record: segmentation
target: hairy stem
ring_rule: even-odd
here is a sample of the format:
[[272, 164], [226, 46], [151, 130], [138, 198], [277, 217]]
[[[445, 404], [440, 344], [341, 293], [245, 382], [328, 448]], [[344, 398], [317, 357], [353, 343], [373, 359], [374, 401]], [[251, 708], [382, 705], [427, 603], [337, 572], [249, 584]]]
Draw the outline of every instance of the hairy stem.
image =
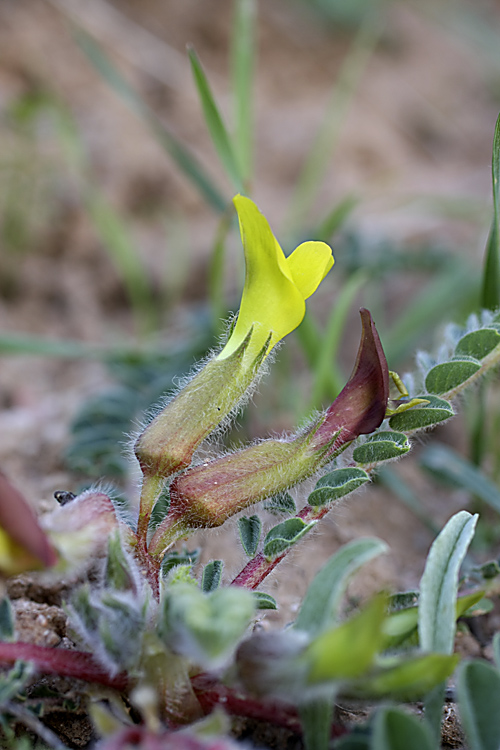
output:
[[23, 642], [0, 642], [0, 662], [12, 664], [19, 660], [33, 663], [40, 672], [71, 677], [103, 685], [121, 691], [126, 690], [129, 682], [127, 675], [123, 673], [112, 676], [99, 664], [95, 661], [90, 653], [45, 647]]

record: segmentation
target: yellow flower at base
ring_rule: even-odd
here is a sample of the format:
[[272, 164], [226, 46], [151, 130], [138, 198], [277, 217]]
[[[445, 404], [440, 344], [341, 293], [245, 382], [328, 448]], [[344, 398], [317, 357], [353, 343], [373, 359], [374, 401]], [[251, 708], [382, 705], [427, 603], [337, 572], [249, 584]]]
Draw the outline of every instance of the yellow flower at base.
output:
[[305, 314], [305, 300], [312, 295], [333, 265], [334, 261], [330, 247], [324, 242], [309, 241], [300, 244], [289, 257], [285, 256], [267, 221], [252, 200], [238, 194], [233, 200], [239, 218], [240, 230], [245, 256], [246, 274], [240, 309], [235, 327], [227, 343], [216, 359], [225, 359], [235, 352], [242, 344], [251, 330], [252, 332], [244, 357], [245, 364], [255, 361], [267, 344], [264, 356], [284, 337], [300, 324]]

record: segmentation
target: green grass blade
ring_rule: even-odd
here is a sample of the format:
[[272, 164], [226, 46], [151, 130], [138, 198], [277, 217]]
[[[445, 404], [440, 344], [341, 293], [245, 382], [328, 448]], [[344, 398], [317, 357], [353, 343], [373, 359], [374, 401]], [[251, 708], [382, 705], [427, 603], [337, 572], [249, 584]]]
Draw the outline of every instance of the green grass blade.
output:
[[255, 62], [255, 46], [257, 6], [256, 0], [236, 0], [232, 40], [231, 58], [232, 82], [234, 95], [235, 115], [235, 131], [233, 141], [243, 181], [247, 186], [252, 177], [253, 153], [253, 103], [252, 90]]
[[312, 409], [319, 408], [323, 397], [333, 400], [338, 394], [344, 385], [342, 373], [340, 372], [336, 363], [338, 351], [347, 316], [350, 309], [358, 292], [367, 280], [366, 274], [362, 271], [358, 271], [350, 277], [343, 287], [332, 309], [322, 336], [319, 354], [314, 367], [314, 376], [310, 408]]
[[345, 119], [350, 104], [362, 74], [379, 38], [380, 33], [378, 25], [374, 23], [372, 13], [367, 13], [346, 57], [333, 88], [324, 118], [299, 176], [291, 203], [287, 224], [288, 231], [293, 234], [302, 226], [304, 219], [310, 212], [326, 172], [329, 168], [331, 157], [338, 142], [341, 127]]
[[317, 240], [321, 240], [328, 243], [334, 235], [340, 230], [360, 200], [355, 195], [347, 195], [335, 205], [331, 211], [327, 215], [319, 224], [317, 229], [314, 234]]
[[243, 182], [230, 138], [216, 103], [206, 76], [194, 49], [190, 48], [188, 52], [194, 80], [196, 85], [202, 106], [206, 124], [219, 159], [234, 187], [239, 192], [244, 192]]
[[104, 53], [99, 45], [86, 33], [79, 29], [75, 31], [76, 40], [80, 48], [97, 71], [116, 93], [121, 96], [141, 119], [145, 122], [164, 149], [171, 157], [183, 173], [198, 190], [209, 205], [216, 210], [222, 212], [226, 209], [227, 201], [223, 196], [197, 160], [183, 144], [175, 138], [128, 83]]
[[436, 524], [427, 514], [419, 499], [410, 486], [403, 478], [399, 476], [395, 470], [386, 466], [377, 470], [377, 482], [394, 494], [406, 507], [410, 509], [415, 516], [435, 535], [439, 534], [439, 529]]
[[493, 209], [493, 221], [487, 245], [484, 267], [481, 300], [481, 307], [494, 310], [500, 305], [500, 212], [499, 204], [500, 154], [500, 114], [496, 123], [493, 142], [492, 165]]
[[[69, 339], [51, 339], [15, 333], [0, 333], [0, 355], [9, 356], [37, 356], [76, 359], [82, 358], [106, 361], [147, 355], [149, 350], [138, 345], [124, 344], [91, 344]], [[158, 346], [150, 348], [149, 352], [151, 356], [158, 353]]]
[[427, 446], [420, 456], [419, 464], [440, 479], [466, 490], [480, 499], [498, 513], [500, 513], [500, 492], [496, 484], [489, 479], [478, 467], [468, 461], [464, 456], [460, 455], [444, 444], [434, 441], [431, 445]]

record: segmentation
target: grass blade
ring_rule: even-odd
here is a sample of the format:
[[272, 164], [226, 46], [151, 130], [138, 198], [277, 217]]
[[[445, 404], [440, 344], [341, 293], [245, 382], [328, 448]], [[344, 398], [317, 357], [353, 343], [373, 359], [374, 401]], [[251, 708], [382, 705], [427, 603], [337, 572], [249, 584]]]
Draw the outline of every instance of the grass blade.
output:
[[218, 189], [194, 156], [188, 149], [175, 138], [128, 83], [104, 53], [99, 45], [86, 33], [79, 29], [75, 33], [77, 44], [97, 71], [116, 93], [122, 97], [139, 117], [147, 124], [151, 131], [165, 150], [172, 158], [182, 172], [198, 190], [209, 205], [217, 211], [222, 212], [226, 210], [227, 202]]
[[255, 44], [257, 5], [256, 0], [236, 0], [231, 52], [235, 111], [235, 132], [233, 141], [242, 179], [247, 185], [252, 177], [253, 151], [253, 134], [252, 87], [255, 63]]
[[476, 496], [498, 513], [500, 513], [500, 492], [497, 486], [478, 468], [447, 446], [435, 441], [424, 450], [420, 457], [420, 464], [435, 476], [469, 491], [472, 495]]
[[493, 221], [487, 245], [483, 274], [483, 281], [481, 297], [481, 307], [493, 310], [497, 309], [500, 303], [500, 214], [499, 201], [500, 157], [500, 114], [496, 123], [493, 142], [492, 163], [493, 212]]
[[194, 80], [196, 85], [202, 106], [206, 125], [210, 133], [215, 149], [226, 172], [235, 189], [239, 192], [244, 192], [242, 179], [231, 141], [207, 79], [195, 50], [191, 47], [188, 52]]

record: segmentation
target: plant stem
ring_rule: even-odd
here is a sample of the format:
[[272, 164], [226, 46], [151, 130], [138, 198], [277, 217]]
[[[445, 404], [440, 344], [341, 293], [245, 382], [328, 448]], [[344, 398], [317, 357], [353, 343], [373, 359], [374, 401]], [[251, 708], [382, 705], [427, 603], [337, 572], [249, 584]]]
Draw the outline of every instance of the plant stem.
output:
[[155, 475], [145, 475], [141, 491], [139, 514], [137, 530], [137, 535], [140, 540], [146, 540], [149, 522], [154, 505], [160, 494], [164, 484], [164, 479]]
[[23, 642], [0, 642], [0, 662], [12, 664], [19, 660], [31, 662], [42, 672], [75, 678], [103, 685], [121, 691], [126, 690], [129, 681], [125, 672], [112, 676], [99, 664], [95, 661], [90, 653], [50, 648]]

